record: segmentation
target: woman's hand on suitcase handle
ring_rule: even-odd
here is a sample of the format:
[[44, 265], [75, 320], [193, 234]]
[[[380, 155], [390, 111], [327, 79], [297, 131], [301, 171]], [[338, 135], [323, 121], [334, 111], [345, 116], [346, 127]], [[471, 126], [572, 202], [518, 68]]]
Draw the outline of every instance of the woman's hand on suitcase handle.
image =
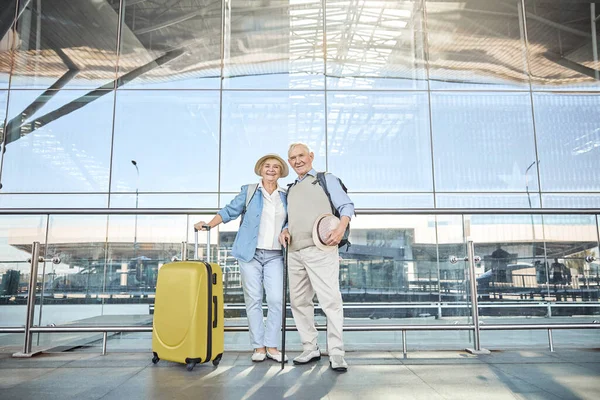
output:
[[279, 236], [279, 240], [280, 244], [287, 248], [287, 243], [288, 245], [291, 241], [291, 236], [289, 233], [288, 229], [284, 229]]
[[194, 228], [199, 231], [204, 230], [210, 230], [211, 227], [204, 221], [200, 221], [195, 224], [194, 223]]

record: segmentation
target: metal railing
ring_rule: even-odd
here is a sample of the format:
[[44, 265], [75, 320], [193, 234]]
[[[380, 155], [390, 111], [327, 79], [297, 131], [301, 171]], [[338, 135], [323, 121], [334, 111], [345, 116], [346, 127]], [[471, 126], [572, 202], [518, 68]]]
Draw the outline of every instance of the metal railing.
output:
[[[473, 324], [446, 325], [348, 325], [343, 328], [347, 332], [402, 331], [403, 352], [407, 353], [406, 340], [406, 331], [472, 331], [474, 336], [475, 351], [481, 351], [480, 330], [547, 330], [550, 351], [554, 351], [552, 334], [552, 330], [561, 329], [600, 329], [600, 323], [554, 324], [496, 324], [482, 325], [479, 321], [479, 308], [491, 307], [492, 305], [478, 304], [477, 284], [475, 279], [470, 279], [470, 292], [471, 302], [466, 305], [472, 309]], [[39, 327], [33, 326], [33, 315], [36, 297], [37, 265], [39, 261], [50, 261], [39, 258], [39, 243], [35, 242], [32, 253], [26, 321], [25, 327], [0, 327], [0, 333], [24, 333], [23, 356], [31, 355], [31, 339], [33, 333], [103, 333], [102, 354], [106, 354], [108, 332], [152, 332], [152, 326], [85, 326]], [[529, 215], [533, 214], [550, 215], [579, 215], [600, 214], [600, 209], [434, 209], [372, 209], [364, 208], [355, 210], [357, 214], [379, 215], [384, 214], [409, 215], [473, 215], [480, 214]], [[0, 215], [30, 215], [49, 214], [90, 215], [151, 215], [212, 214], [219, 210], [214, 208], [191, 209], [70, 209], [8, 209], [0, 210]], [[475, 258], [473, 241], [469, 240], [467, 248], [468, 255], [463, 261], [468, 261], [469, 277], [475, 277]], [[237, 332], [248, 331], [248, 326], [227, 326], [225, 332]], [[388, 308], [375, 304], [356, 306], [361, 307]], [[184, 259], [186, 246], [182, 243], [182, 259]], [[287, 326], [286, 331], [294, 331], [296, 326]], [[325, 331], [326, 326], [319, 326], [316, 330]], [[441, 307], [441, 303], [435, 303], [435, 307]], [[399, 307], [391, 304], [390, 308]], [[530, 307], [536, 305], [522, 304]]]

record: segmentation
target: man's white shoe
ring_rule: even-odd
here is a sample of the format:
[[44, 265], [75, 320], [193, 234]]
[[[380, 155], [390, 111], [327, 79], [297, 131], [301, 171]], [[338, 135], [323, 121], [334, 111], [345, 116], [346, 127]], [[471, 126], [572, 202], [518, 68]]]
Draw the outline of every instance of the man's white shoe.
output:
[[312, 361], [320, 360], [321, 356], [321, 354], [318, 348], [314, 350], [309, 350], [305, 351], [300, 355], [298, 357], [294, 358], [293, 363], [297, 365], [300, 364], [306, 364]]
[[259, 352], [255, 351], [252, 355], [251, 358], [253, 362], [260, 362], [264, 361], [266, 357], [266, 353]]
[[343, 372], [347, 371], [348, 366], [343, 356], [339, 355], [333, 355], [329, 357], [330, 359], [330, 365], [332, 369], [336, 371]]
[[[279, 363], [281, 363], [281, 353], [273, 354], [271, 354], [267, 349], [266, 356], [266, 357], [275, 361]], [[288, 359], [287, 354], [284, 359], [284, 362], [288, 362]]]

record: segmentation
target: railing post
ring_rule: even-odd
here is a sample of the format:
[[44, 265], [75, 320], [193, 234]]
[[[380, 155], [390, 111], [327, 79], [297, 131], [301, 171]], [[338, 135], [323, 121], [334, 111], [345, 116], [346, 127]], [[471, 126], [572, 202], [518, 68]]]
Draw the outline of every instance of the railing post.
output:
[[181, 261], [187, 261], [187, 242], [183, 241], [181, 245]]
[[472, 316], [474, 327], [474, 349], [466, 348], [467, 351], [473, 354], [490, 354], [490, 351], [486, 349], [482, 349], [480, 343], [480, 337], [479, 316], [477, 292], [477, 284], [475, 276], [475, 266], [474, 243], [472, 240], [467, 240], [467, 257], [469, 269], [469, 277], [471, 297]]
[[548, 336], [549, 346], [550, 352], [554, 352], [553, 339], [552, 333], [552, 329], [548, 329]]
[[13, 357], [26, 358], [30, 357], [33, 355], [31, 351], [32, 347], [32, 334], [30, 330], [33, 325], [34, 318], [37, 282], [38, 265], [40, 258], [39, 252], [40, 252], [40, 242], [33, 242], [32, 249], [32, 256], [30, 262], [31, 265], [30, 272], [27, 302], [27, 306], [24, 337], [24, 344], [23, 351], [13, 354]]

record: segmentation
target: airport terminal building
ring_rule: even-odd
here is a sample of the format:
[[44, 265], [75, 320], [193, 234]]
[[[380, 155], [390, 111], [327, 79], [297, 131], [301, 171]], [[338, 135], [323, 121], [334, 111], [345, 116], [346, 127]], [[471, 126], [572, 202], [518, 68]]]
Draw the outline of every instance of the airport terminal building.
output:
[[[0, 346], [22, 344], [31, 289], [36, 289], [33, 325], [49, 330], [36, 333], [33, 340], [48, 347], [98, 345], [98, 335], [52, 333], [55, 326], [125, 326], [132, 332], [108, 338], [126, 349], [148, 349], [158, 270], [175, 257], [192, 257], [193, 223], [208, 219], [236, 195], [242, 185], [259, 181], [253, 170], [256, 159], [269, 152], [286, 156], [290, 142], [306, 142], [314, 153], [316, 170], [333, 172], [343, 180], [357, 209], [351, 224], [351, 247], [341, 249], [340, 285], [344, 301], [349, 349], [402, 348], [405, 331], [414, 326], [431, 326], [431, 331], [408, 335], [409, 348], [451, 349], [469, 347], [482, 326], [532, 324], [544, 329], [481, 332], [482, 347], [548, 346], [545, 329], [552, 325], [593, 325], [600, 314], [599, 212], [600, 205], [600, 2], [576, 0], [2, 0], [0, 8], [0, 119], [1, 123], [0, 206]], [[238, 263], [230, 252], [239, 225], [236, 220], [212, 230], [212, 258], [224, 268], [226, 349], [249, 349], [247, 336], [232, 331], [246, 324]], [[591, 347], [600, 341], [599, 329], [565, 329], [555, 332], [554, 341]], [[30, 261], [34, 241], [47, 261], [40, 262], [33, 285]], [[299, 348], [299, 338], [290, 333], [289, 346]], [[294, 180], [293, 173], [279, 182], [283, 188]], [[442, 325], [473, 328], [460, 330], [438, 329]], [[369, 331], [387, 324], [390, 331]]]

